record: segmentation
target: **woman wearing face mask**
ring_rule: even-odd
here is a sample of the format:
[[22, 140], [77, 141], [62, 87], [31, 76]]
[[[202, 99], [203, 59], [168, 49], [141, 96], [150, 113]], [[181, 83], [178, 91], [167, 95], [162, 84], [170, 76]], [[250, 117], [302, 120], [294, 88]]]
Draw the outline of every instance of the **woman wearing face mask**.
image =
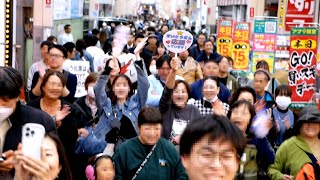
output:
[[274, 145], [275, 150], [280, 146], [283, 141], [293, 136], [293, 129], [295, 122], [295, 114], [288, 108], [291, 103], [292, 90], [290, 89], [288, 85], [281, 85], [277, 87], [275, 91], [276, 107], [272, 109], [273, 116], [275, 120], [277, 129], [277, 135], [275, 140]]
[[20, 144], [17, 151], [15, 153], [15, 161], [16, 159], [15, 168], [15, 174], [14, 179], [19, 180], [72, 180], [72, 176], [66, 154], [62, 144], [58, 137], [54, 132], [46, 134], [42, 144], [41, 151], [41, 161], [23, 155], [22, 149], [22, 145]]
[[156, 61], [161, 57], [166, 54], [167, 54], [166, 51], [165, 47], [164, 47], [163, 43], [159, 43], [157, 50], [157, 52], [155, 56], [153, 56], [149, 67], [149, 72], [150, 70], [151, 74], [155, 74], [153, 75], [157, 74], [157, 72]]
[[203, 98], [199, 100], [194, 101], [193, 104], [194, 105], [199, 109], [201, 115], [212, 114], [214, 113], [218, 115], [222, 115], [226, 116], [228, 112], [229, 108], [229, 104], [224, 103], [219, 99], [217, 95], [218, 95], [220, 88], [219, 83], [217, 77], [209, 76], [204, 79], [203, 90]]
[[184, 129], [191, 120], [201, 117], [199, 110], [195, 105], [186, 104], [190, 96], [190, 87], [186, 81], [180, 80], [175, 81], [176, 72], [180, 66], [178, 58], [173, 58], [170, 63], [171, 69], [164, 89], [160, 100], [159, 107], [161, 114], [162, 112], [164, 122], [163, 123], [163, 134], [164, 138], [169, 139], [178, 146], [180, 137]]

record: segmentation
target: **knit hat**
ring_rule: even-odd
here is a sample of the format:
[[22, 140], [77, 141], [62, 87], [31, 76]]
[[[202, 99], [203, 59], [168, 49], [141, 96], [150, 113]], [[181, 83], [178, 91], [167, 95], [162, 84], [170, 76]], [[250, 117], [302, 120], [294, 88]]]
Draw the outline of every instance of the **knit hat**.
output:
[[270, 73], [266, 70], [261, 68], [259, 68], [259, 70], [258, 68], [254, 74], [254, 77], [257, 73], [261, 73], [261, 72], [265, 74], [267, 77], [268, 81], [270, 81], [271, 77]]
[[317, 107], [313, 106], [309, 106], [302, 109], [299, 114], [300, 115], [295, 125], [295, 129], [298, 134], [300, 132], [300, 128], [303, 123], [320, 123], [320, 112]]

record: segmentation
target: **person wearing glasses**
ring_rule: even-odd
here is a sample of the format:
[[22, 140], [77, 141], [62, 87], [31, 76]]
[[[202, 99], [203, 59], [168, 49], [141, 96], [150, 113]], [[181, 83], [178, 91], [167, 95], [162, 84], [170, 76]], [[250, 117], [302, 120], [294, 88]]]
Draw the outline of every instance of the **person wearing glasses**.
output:
[[196, 119], [190, 122], [183, 133], [180, 140], [180, 153], [182, 162], [188, 174], [189, 180], [219, 179], [222, 180], [233, 180], [240, 164], [240, 157], [242, 156], [245, 146], [245, 139], [238, 127], [228, 120], [225, 116], [213, 115], [206, 115], [206, 116]]
[[[49, 48], [48, 52], [49, 60], [48, 62], [50, 71], [51, 70], [58, 71], [62, 73], [64, 78], [66, 82], [66, 85], [62, 93], [62, 98], [68, 102], [71, 103], [73, 102], [77, 84], [77, 79], [76, 75], [70, 73], [69, 71], [63, 70], [63, 64], [66, 59], [68, 56], [67, 50], [62, 46], [60, 45], [53, 45], [53, 46]], [[33, 100], [42, 95], [40, 87], [44, 76], [46, 71], [44, 68], [39, 67], [39, 71], [36, 72], [33, 77], [32, 81], [30, 97], [30, 100]]]

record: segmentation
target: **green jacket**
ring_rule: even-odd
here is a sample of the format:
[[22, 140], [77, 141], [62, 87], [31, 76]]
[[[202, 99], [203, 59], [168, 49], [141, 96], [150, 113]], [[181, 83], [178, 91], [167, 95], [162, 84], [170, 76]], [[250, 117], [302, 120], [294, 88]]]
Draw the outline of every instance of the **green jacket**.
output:
[[274, 164], [271, 165], [268, 170], [268, 174], [272, 180], [278, 180], [282, 179], [283, 174], [293, 175], [295, 178], [299, 172], [305, 163], [311, 163], [311, 161], [307, 154], [304, 152], [307, 152], [312, 153], [312, 152], [307, 143], [303, 140], [301, 136], [294, 136], [282, 143], [278, 150], [277, 151], [275, 160]]
[[[156, 147], [146, 163], [136, 178], [137, 180], [141, 179], [164, 180], [188, 179], [186, 172], [182, 164], [181, 159], [176, 149], [172, 143], [161, 137], [158, 142]], [[123, 180], [132, 179], [135, 173], [150, 151], [152, 146], [143, 145], [137, 137], [135, 137], [123, 143], [120, 147], [115, 153], [113, 157], [115, 165], [115, 180]]]
[[227, 83], [226, 85], [231, 92], [232, 93], [234, 93], [238, 88], [238, 82], [236, 78], [232, 75], [229, 73], [228, 74]]

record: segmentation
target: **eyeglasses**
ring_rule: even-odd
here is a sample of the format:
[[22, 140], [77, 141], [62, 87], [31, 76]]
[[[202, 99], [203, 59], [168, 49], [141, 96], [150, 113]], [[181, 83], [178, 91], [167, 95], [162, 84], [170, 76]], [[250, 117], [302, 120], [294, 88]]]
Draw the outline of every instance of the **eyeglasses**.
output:
[[54, 59], [60, 58], [65, 56], [58, 54], [49, 54], [51, 53], [47, 54], [52, 58], [56, 58]]
[[236, 153], [234, 151], [218, 153], [214, 153], [207, 151], [200, 152], [202, 151], [198, 152], [198, 159], [199, 163], [205, 165], [209, 165], [217, 160], [219, 160], [222, 165], [227, 166], [232, 165], [235, 161], [237, 157]]

